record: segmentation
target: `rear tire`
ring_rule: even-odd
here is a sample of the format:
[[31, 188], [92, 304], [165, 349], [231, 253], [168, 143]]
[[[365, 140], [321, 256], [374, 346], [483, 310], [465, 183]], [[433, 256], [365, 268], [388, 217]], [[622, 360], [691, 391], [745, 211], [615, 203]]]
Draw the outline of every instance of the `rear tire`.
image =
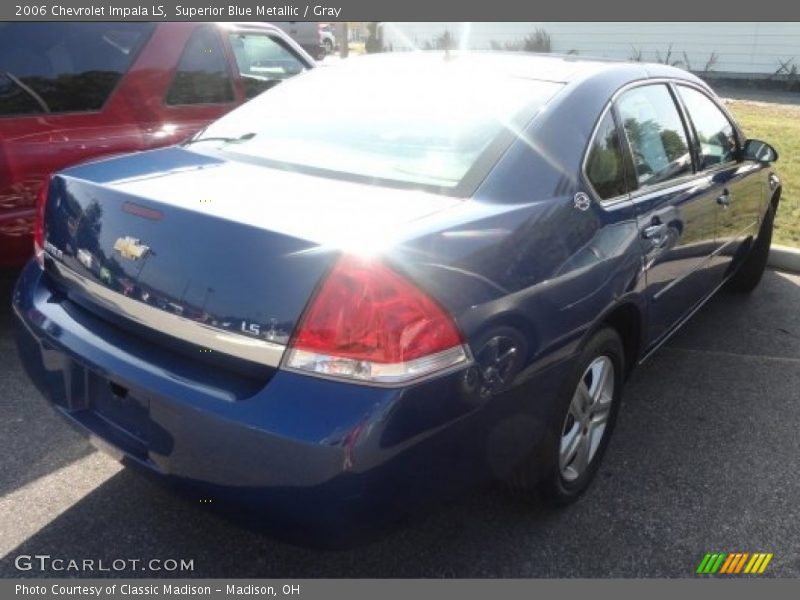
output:
[[590, 485], [596, 474], [612, 434], [621, 399], [624, 376], [624, 348], [619, 334], [613, 328], [605, 327], [596, 333], [586, 345], [577, 362], [573, 374], [566, 383], [551, 416], [544, 446], [535, 450], [517, 470], [510, 483], [513, 490], [527, 497], [538, 495], [547, 507], [561, 507], [574, 503]]
[[727, 283], [727, 289], [734, 292], [743, 293], [752, 292], [758, 285], [763, 275], [768, 259], [772, 238], [774, 223], [774, 208], [771, 203], [768, 208], [758, 234], [751, 249], [734, 275]]

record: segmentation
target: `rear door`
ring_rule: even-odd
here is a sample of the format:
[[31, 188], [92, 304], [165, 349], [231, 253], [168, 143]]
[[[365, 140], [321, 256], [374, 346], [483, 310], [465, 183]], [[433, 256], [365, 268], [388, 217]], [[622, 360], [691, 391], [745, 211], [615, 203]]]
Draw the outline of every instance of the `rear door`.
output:
[[680, 84], [675, 86], [686, 112], [693, 135], [698, 173], [710, 179], [711, 193], [716, 204], [715, 211], [716, 247], [711, 266], [714, 282], [720, 282], [730, 272], [735, 257], [739, 256], [742, 243], [749, 237], [757, 234], [765, 200], [765, 189], [763, 180], [757, 175], [761, 167], [758, 163], [737, 161], [741, 144], [740, 137], [732, 121], [710, 96], [698, 88]]
[[715, 233], [716, 202], [710, 193], [713, 187], [711, 179], [695, 172], [689, 133], [670, 85], [664, 82], [636, 86], [623, 92], [616, 101], [615, 106], [622, 124], [634, 167], [636, 189], [630, 194], [637, 210], [648, 303], [648, 343], [655, 344], [714, 288], [714, 280], [709, 268], [709, 261], [716, 248]]

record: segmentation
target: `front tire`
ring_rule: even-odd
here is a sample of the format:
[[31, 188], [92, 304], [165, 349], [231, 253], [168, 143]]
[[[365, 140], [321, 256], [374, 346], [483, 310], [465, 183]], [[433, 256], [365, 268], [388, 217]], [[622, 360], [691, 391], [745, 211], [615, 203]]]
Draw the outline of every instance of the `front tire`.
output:
[[761, 280], [768, 261], [774, 225], [774, 206], [770, 203], [756, 239], [752, 247], [736, 272], [726, 285], [728, 290], [741, 293], [748, 293], [753, 291]]
[[[527, 494], [538, 493], [544, 504], [551, 507], [561, 507], [575, 502], [590, 485], [596, 474], [614, 428], [622, 394], [624, 367], [624, 353], [622, 341], [614, 329], [607, 327], [596, 332], [586, 345], [577, 362], [571, 378], [567, 382], [555, 408], [551, 414], [545, 447], [533, 453], [520, 468], [512, 481], [512, 487]], [[542, 473], [536, 485], [531, 478], [532, 473]]]

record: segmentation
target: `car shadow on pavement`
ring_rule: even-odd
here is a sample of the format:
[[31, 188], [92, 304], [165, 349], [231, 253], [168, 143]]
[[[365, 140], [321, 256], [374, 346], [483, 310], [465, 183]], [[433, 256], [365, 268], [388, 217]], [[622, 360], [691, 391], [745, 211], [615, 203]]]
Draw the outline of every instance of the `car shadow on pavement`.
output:
[[[237, 525], [135, 473], [123, 470], [109, 477], [27, 537], [0, 560], [0, 576], [257, 577], [261, 578], [340, 577], [690, 577], [705, 552], [750, 550], [776, 553], [768, 575], [800, 577], [800, 479], [795, 475], [800, 439], [794, 431], [800, 415], [796, 392], [800, 387], [800, 278], [769, 272], [760, 288], [749, 297], [722, 293], [696, 315], [689, 326], [631, 376], [616, 431], [596, 483], [575, 506], [554, 512], [513, 499], [498, 487], [488, 486], [413, 521], [378, 542], [346, 551], [320, 551], [291, 546]], [[69, 560], [160, 559], [192, 560], [194, 571], [181, 573], [129, 569], [105, 572], [18, 571], [13, 557], [26, 554], [47, 554]], [[74, 437], [59, 441], [69, 454]], [[47, 442], [37, 438], [29, 443], [41, 449]]]
[[0, 474], [0, 498], [28, 483], [73, 463], [94, 451], [88, 442], [76, 434], [59, 419], [35, 389], [25, 374], [16, 351], [13, 336], [13, 312], [11, 306], [11, 296], [18, 272], [2, 270], [0, 274], [0, 412], [3, 416], [0, 420], [0, 439], [3, 445]]
[[759, 287], [750, 294], [720, 292], [668, 342], [668, 347], [767, 357], [800, 358], [800, 313], [797, 309], [800, 304], [800, 276], [767, 270]]
[[19, 274], [19, 271], [3, 269], [0, 272], [0, 331], [5, 331], [10, 328], [12, 317], [11, 299], [14, 285]]

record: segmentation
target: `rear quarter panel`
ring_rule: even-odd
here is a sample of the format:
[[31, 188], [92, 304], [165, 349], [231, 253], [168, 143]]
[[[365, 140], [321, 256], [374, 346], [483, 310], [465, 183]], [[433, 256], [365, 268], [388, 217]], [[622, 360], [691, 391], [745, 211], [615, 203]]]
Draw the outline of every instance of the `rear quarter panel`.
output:
[[429, 220], [420, 236], [396, 247], [391, 258], [452, 311], [476, 356], [493, 331], [510, 326], [527, 341], [524, 364], [515, 383], [522, 384], [540, 371], [575, 355], [593, 330], [600, 325], [611, 310], [630, 302], [644, 319], [647, 311], [641, 295], [644, 285], [635, 209], [629, 201], [606, 207], [594, 200], [587, 211], [575, 207], [574, 197], [577, 192], [593, 193], [580, 174], [583, 154], [594, 126], [612, 92], [634, 76], [647, 76], [643, 69], [634, 66], [629, 70], [572, 84], [547, 106], [548, 117], [536, 119], [507, 152], [470, 200]]

